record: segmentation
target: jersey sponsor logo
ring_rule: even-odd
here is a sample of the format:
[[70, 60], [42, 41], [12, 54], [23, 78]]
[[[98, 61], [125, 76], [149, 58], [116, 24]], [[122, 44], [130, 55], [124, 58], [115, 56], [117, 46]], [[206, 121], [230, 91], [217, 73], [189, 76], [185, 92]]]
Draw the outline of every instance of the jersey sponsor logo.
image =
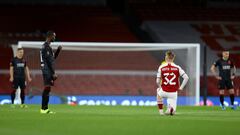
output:
[[24, 67], [26, 65], [23, 63], [17, 63], [17, 67], [20, 68]]
[[228, 70], [231, 69], [231, 66], [229, 65], [224, 65], [226, 66], [222, 66], [223, 71], [224, 70]]

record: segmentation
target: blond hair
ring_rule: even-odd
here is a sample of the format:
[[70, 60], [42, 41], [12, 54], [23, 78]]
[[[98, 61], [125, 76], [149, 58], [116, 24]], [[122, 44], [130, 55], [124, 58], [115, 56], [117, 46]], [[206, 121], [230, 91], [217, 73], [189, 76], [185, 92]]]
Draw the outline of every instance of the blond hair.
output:
[[165, 57], [170, 60], [174, 60], [175, 56], [175, 55], [172, 51], [168, 51], [165, 53]]

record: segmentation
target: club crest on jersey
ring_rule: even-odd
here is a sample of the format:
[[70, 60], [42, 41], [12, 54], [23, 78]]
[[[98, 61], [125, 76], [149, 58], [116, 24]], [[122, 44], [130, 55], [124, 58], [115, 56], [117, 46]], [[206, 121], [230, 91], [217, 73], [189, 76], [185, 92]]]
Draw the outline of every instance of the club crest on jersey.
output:
[[231, 61], [228, 61], [228, 64], [231, 64]]

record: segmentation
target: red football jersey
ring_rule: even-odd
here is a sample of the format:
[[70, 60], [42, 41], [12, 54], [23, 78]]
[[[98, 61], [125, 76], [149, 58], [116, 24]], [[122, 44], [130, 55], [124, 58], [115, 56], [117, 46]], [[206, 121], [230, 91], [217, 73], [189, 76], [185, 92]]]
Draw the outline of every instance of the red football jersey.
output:
[[168, 63], [164, 64], [160, 65], [160, 66], [158, 70], [158, 77], [161, 77], [161, 87], [163, 91], [170, 92], [175, 92], [179, 89], [180, 85], [180, 81], [179, 80], [180, 76], [181, 76], [185, 73], [180, 66], [177, 65], [173, 63]]

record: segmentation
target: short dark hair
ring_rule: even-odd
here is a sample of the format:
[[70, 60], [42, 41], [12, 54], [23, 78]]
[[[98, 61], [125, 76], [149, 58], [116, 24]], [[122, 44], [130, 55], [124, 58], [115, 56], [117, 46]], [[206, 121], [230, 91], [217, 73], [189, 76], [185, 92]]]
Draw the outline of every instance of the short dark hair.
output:
[[17, 51], [23, 50], [22, 46], [21, 48], [18, 48]]
[[55, 32], [53, 31], [48, 31], [46, 35], [46, 37], [50, 37], [50, 36], [54, 35]]

